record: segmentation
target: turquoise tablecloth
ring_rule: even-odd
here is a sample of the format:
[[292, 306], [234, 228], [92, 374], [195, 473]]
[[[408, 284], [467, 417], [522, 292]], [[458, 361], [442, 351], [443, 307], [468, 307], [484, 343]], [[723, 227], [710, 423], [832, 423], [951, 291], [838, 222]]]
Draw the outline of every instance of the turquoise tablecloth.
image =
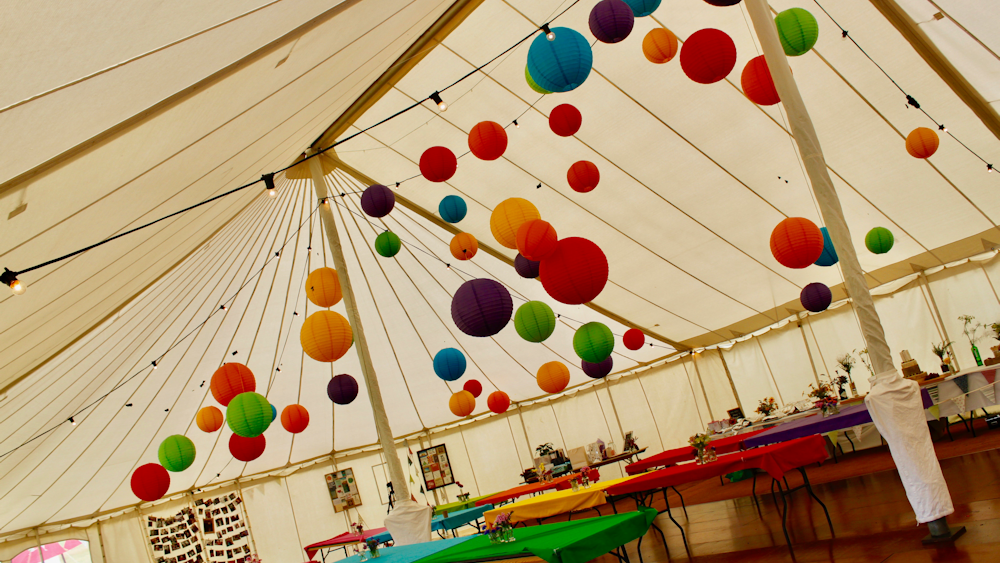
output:
[[[419, 560], [435, 554], [441, 551], [458, 545], [475, 537], [476, 536], [466, 536], [403, 546], [386, 547], [379, 550], [379, 557], [373, 560], [369, 558], [369, 563], [413, 563]], [[339, 561], [337, 563], [361, 563], [358, 554]]]

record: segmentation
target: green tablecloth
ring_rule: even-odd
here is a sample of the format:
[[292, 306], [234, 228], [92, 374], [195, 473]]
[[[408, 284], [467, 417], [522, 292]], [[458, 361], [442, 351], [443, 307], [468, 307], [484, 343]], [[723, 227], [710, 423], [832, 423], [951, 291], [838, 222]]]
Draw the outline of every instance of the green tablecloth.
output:
[[534, 555], [550, 563], [584, 563], [611, 551], [618, 547], [641, 537], [646, 533], [657, 514], [655, 509], [641, 507], [639, 511], [575, 521], [557, 523], [514, 529], [515, 542], [495, 545], [491, 544], [488, 537], [483, 535], [420, 560], [419, 563], [456, 563], [517, 558]]
[[471, 498], [465, 501], [459, 501], [447, 504], [436, 506], [433, 513], [434, 516], [441, 515], [444, 511], [448, 511], [450, 513], [474, 507], [477, 501], [485, 498], [491, 495], [485, 495], [479, 497]]

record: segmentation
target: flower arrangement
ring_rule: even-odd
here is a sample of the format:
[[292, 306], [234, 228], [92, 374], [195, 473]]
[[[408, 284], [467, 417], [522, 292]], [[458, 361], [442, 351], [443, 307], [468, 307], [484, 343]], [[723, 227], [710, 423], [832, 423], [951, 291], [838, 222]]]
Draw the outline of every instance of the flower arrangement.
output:
[[852, 353], [845, 353], [844, 355], [836, 359], [837, 365], [837, 370], [841, 370], [845, 372], [849, 378], [851, 371], [855, 365], [855, 360], [851, 354]]
[[482, 532], [488, 535], [491, 544], [510, 543], [516, 540], [513, 535], [513, 526], [510, 519], [513, 512], [504, 512], [497, 515], [492, 525], [484, 524], [481, 529]]
[[824, 417], [839, 412], [838, 405], [839, 399], [833, 393], [832, 383], [822, 383], [817, 386], [809, 383], [810, 392], [807, 394], [814, 399], [814, 406], [822, 411]]
[[695, 448], [698, 463], [704, 463], [705, 459], [705, 451], [709, 443], [709, 433], [699, 433], [689, 437], [689, 444]]
[[996, 340], [1000, 341], [1000, 323], [993, 323], [988, 326], [992, 333], [992, 338], [996, 339]]
[[948, 353], [948, 348], [954, 341], [948, 341], [944, 342], [936, 343], [932, 344], [932, 352], [943, 362], [944, 358]]
[[773, 397], [768, 397], [764, 399], [761, 399], [757, 408], [756, 407], [756, 412], [764, 416], [768, 416], [774, 412], [778, 409], [778, 405]]
[[544, 457], [549, 455], [555, 452], [555, 449], [552, 443], [545, 443], [535, 448], [536, 454], [540, 457]]
[[869, 372], [871, 376], [875, 375], [867, 348], [865, 348], [859, 352], [858, 357]]
[[979, 332], [985, 327], [981, 323], [975, 322], [975, 317], [971, 315], [961, 315], [957, 318], [963, 322], [963, 332], [969, 341], [974, 358], [979, 366], [983, 365], [979, 351], [976, 345], [986, 334]]
[[365, 543], [368, 549], [371, 558], [375, 558], [379, 557], [379, 545], [377, 540], [373, 537], [365, 538]]

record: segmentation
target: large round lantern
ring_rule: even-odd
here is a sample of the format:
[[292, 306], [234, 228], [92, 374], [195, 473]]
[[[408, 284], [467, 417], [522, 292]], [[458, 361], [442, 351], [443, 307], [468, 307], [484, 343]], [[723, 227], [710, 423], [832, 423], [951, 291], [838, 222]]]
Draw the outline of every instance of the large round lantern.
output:
[[453, 381], [458, 379], [465, 373], [467, 366], [467, 362], [463, 353], [455, 348], [445, 348], [436, 353], [433, 359], [433, 369], [437, 376], [446, 381]]
[[549, 255], [555, 248], [558, 241], [558, 235], [550, 223], [540, 219], [525, 221], [518, 229], [516, 236], [516, 245], [520, 254], [528, 259], [537, 261]]
[[450, 242], [450, 249], [452, 256], [459, 260], [468, 260], [474, 257], [478, 250], [478, 243], [475, 237], [468, 233], [462, 232], [455, 235]]
[[474, 126], [471, 130], [468, 137], [468, 142], [469, 148], [473, 155], [483, 160], [490, 161], [500, 158], [504, 153], [507, 147], [508, 141], [507, 135], [505, 129], [497, 123], [492, 121], [483, 121]]
[[310, 419], [308, 411], [305, 407], [299, 404], [292, 404], [287, 406], [282, 410], [281, 417], [281, 424], [284, 429], [290, 433], [295, 434], [303, 432], [307, 428]]
[[568, 92], [580, 86], [587, 78], [592, 68], [593, 54], [589, 42], [577, 31], [564, 27], [551, 28], [555, 37], [552, 41], [548, 40], [545, 34], [540, 34], [532, 41], [528, 54], [528, 72], [538, 86], [550, 92]]
[[912, 156], [916, 158], [925, 159], [933, 155], [939, 147], [939, 138], [937, 133], [931, 129], [924, 127], [918, 127], [913, 130], [907, 135], [905, 145], [907, 152]]
[[544, 95], [547, 94], [551, 94], [552, 92], [540, 87], [531, 76], [527, 64], [525, 70], [525, 77], [526, 81], [531, 89], [536, 92]]
[[450, 149], [440, 146], [436, 146], [428, 149], [421, 155], [419, 162], [419, 167], [422, 175], [428, 180], [434, 182], [444, 182], [450, 179], [455, 173], [457, 169], [457, 160], [454, 154]]
[[244, 437], [255, 437], [263, 433], [269, 426], [272, 421], [272, 413], [271, 406], [265, 397], [252, 391], [235, 396], [227, 408], [226, 416], [227, 424], [234, 433]]
[[375, 184], [368, 187], [363, 193], [361, 199], [361, 205], [363, 210], [367, 215], [377, 218], [383, 217], [391, 212], [395, 203], [395, 196], [392, 190], [383, 185]]
[[570, 186], [574, 191], [581, 193], [586, 193], [591, 191], [596, 188], [600, 180], [600, 176], [599, 169], [591, 161], [582, 160], [572, 164], [567, 173], [567, 179]]
[[210, 382], [210, 389], [215, 400], [226, 407], [234, 397], [242, 393], [254, 391], [256, 387], [255, 379], [251, 371], [245, 365], [233, 362], [224, 364], [214, 372]]
[[548, 393], [558, 393], [565, 389], [569, 382], [570, 378], [569, 370], [566, 365], [558, 361], [552, 361], [544, 364], [538, 369], [536, 381], [539, 387], [544, 391]]
[[169, 436], [162, 441], [158, 449], [158, 458], [162, 466], [170, 472], [180, 472], [185, 470], [193, 464], [196, 456], [196, 449], [194, 443], [190, 439], [183, 435], [178, 434]]
[[632, 328], [625, 332], [623, 336], [623, 343], [627, 349], [635, 351], [640, 349], [645, 342], [645, 335], [640, 329]]
[[600, 0], [593, 8], [589, 17], [589, 26], [592, 33], [600, 42], [611, 44], [619, 42], [628, 37], [634, 26], [634, 15], [630, 6], [621, 0]]
[[534, 219], [540, 219], [540, 214], [535, 206], [531, 202], [517, 197], [504, 200], [494, 208], [490, 220], [490, 227], [495, 240], [508, 249], [516, 249], [516, 234], [518, 229], [524, 222]]
[[780, 101], [764, 56], [760, 55], [748, 61], [741, 75], [741, 84], [745, 94], [750, 100], [756, 104], [764, 106], [774, 105]]
[[449, 400], [449, 408], [454, 415], [458, 417], [465, 417], [471, 414], [475, 409], [475, 398], [469, 391], [463, 390], [453, 394]]
[[569, 104], [562, 104], [557, 106], [550, 112], [549, 119], [549, 125], [551, 130], [556, 134], [562, 137], [569, 137], [575, 135], [579, 130], [582, 124], [582, 115], [576, 107]]
[[817, 282], [806, 285], [800, 292], [800, 302], [805, 309], [812, 312], [820, 312], [826, 310], [832, 302], [832, 293], [827, 285]]
[[401, 247], [401, 241], [397, 235], [390, 231], [385, 231], [377, 236], [375, 242], [375, 249], [382, 257], [393, 257], [398, 253]]
[[220, 429], [225, 421], [222, 412], [216, 406], [206, 406], [198, 411], [196, 418], [196, 422], [199, 428], [204, 432], [209, 433], [214, 432]]
[[539, 272], [542, 284], [548, 295], [562, 303], [574, 305], [590, 302], [600, 294], [608, 280], [608, 263], [605, 255], [597, 245], [586, 239], [578, 237], [569, 237], [559, 241], [554, 251], [540, 262]]
[[451, 311], [453, 321], [462, 332], [471, 336], [482, 337], [492, 336], [500, 332], [510, 320], [513, 312], [513, 303], [509, 291], [500, 283], [491, 279], [480, 278], [467, 281], [457, 290], [452, 300]]
[[725, 78], [734, 68], [736, 60], [736, 49], [733, 40], [725, 33], [716, 29], [709, 28], [697, 31], [691, 35], [681, 48], [680, 61], [683, 72], [693, 81], [703, 84], [709, 84], [717, 82]]
[[443, 198], [439, 204], [438, 209], [439, 214], [443, 220], [449, 223], [458, 223], [467, 215], [467, 205], [464, 199], [456, 195], [448, 195]]
[[888, 252], [892, 247], [894, 243], [894, 236], [889, 230], [883, 227], [875, 227], [868, 232], [865, 238], [866, 247], [874, 254], [883, 254]]
[[139, 467], [133, 472], [130, 482], [131, 488], [136, 497], [147, 502], [152, 502], [158, 500], [164, 496], [168, 490], [170, 485], [170, 478], [166, 469], [161, 465], [154, 463], [149, 463]]
[[659, 6], [661, 4], [661, 0], [624, 0], [627, 5], [629, 6], [633, 13], [634, 17], [643, 17], [651, 15]]
[[610, 329], [601, 322], [589, 322], [578, 328], [574, 335], [573, 340], [574, 351], [582, 360], [592, 363], [600, 363], [610, 356], [614, 347], [614, 336]]
[[250, 462], [260, 457], [263, 453], [266, 447], [266, 439], [264, 435], [260, 435], [255, 437], [244, 437], [234, 434], [230, 436], [229, 445], [229, 449], [234, 458], [242, 462]]
[[534, 261], [526, 258], [519, 253], [514, 260], [515, 269], [520, 277], [528, 279], [538, 278], [540, 265], [538, 261]]
[[823, 250], [819, 258], [814, 263], [819, 266], [827, 267], [835, 265], [839, 260], [836, 250], [833, 245], [832, 240], [826, 227], [822, 227], [821, 230], [824, 239]]
[[328, 384], [327, 388], [328, 398], [333, 402], [340, 405], [347, 405], [354, 401], [358, 394], [359, 390], [358, 384], [354, 377], [347, 374], [340, 374], [333, 377]]
[[643, 53], [647, 60], [656, 64], [663, 64], [668, 62], [674, 58], [679, 48], [678, 40], [675, 34], [666, 28], [655, 28], [647, 33], [643, 40], [642, 47]]
[[307, 297], [311, 302], [320, 307], [330, 307], [338, 303], [342, 298], [342, 292], [339, 277], [335, 269], [323, 267], [310, 272], [305, 284]]
[[530, 342], [539, 343], [547, 339], [554, 331], [556, 323], [556, 318], [553, 311], [546, 303], [539, 301], [530, 301], [519, 306], [513, 320], [517, 333], [525, 340]]
[[304, 351], [314, 360], [322, 362], [333, 362], [343, 357], [353, 344], [353, 334], [352, 329], [347, 319], [335, 311], [323, 310], [314, 313], [305, 319], [300, 331], [300, 341]]
[[494, 413], [501, 414], [507, 411], [510, 405], [510, 400], [508, 395], [502, 391], [495, 391], [488, 396], [487, 403], [488, 408]]
[[800, 56], [809, 51], [817, 42], [819, 30], [818, 23], [812, 14], [804, 9], [795, 7], [780, 12], [775, 18], [775, 23], [780, 41], [786, 56]]
[[481, 394], [483, 389], [482, 385], [479, 381], [474, 379], [469, 379], [463, 386], [463, 390], [467, 391], [472, 394], [474, 398], [478, 398]]
[[824, 242], [822, 232], [812, 221], [799, 217], [791, 217], [783, 220], [773, 230], [770, 239], [770, 248], [773, 255], [778, 262], [786, 267], [796, 269], [804, 268], [814, 263], [822, 254]]
[[581, 367], [586, 375], [594, 379], [600, 379], [605, 377], [610, 374], [613, 368], [613, 356], [609, 356], [601, 362], [593, 363], [581, 360]]

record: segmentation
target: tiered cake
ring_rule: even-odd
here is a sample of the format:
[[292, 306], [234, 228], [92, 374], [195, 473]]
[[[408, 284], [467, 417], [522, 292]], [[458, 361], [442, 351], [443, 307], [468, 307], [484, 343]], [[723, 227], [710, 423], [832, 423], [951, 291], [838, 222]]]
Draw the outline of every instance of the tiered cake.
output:
[[907, 350], [902, 350], [900, 354], [901, 355], [902, 363], [901, 367], [903, 376], [908, 378], [921, 379], [927, 374], [922, 372], [917, 362], [913, 360], [910, 354]]

